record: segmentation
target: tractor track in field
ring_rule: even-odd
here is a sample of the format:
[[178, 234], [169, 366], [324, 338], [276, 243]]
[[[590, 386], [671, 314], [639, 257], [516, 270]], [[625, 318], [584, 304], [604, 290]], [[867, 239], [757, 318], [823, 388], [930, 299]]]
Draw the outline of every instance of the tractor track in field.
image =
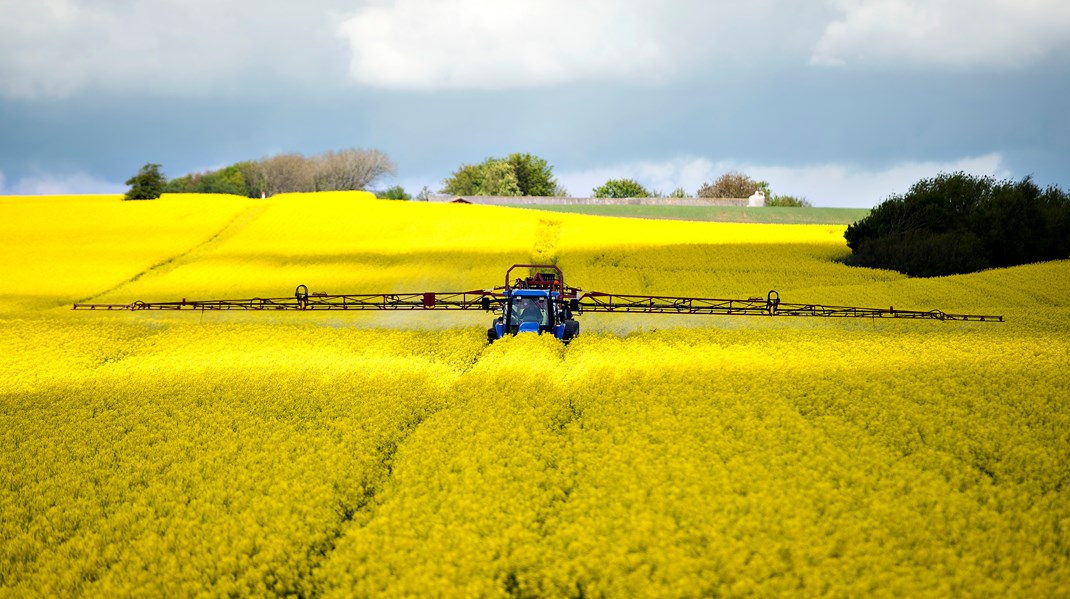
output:
[[563, 221], [556, 219], [539, 219], [534, 235], [532, 251], [530, 260], [536, 264], [557, 264], [558, 257], [557, 248], [560, 238]]
[[[312, 589], [312, 596], [325, 593], [323, 570], [329, 564], [343, 539], [357, 528], [368, 526], [379, 516], [378, 512], [383, 505], [397, 499], [398, 491], [394, 486], [394, 473], [398, 458], [424, 426], [434, 422], [450, 411], [458, 410], [466, 414], [481, 409], [466, 402], [435, 405], [404, 422], [396, 434], [380, 443], [376, 449], [378, 467], [362, 477], [362, 494], [342, 498], [337, 519], [321, 541], [309, 547], [306, 554], [308, 578], [302, 583], [305, 588]], [[542, 463], [547, 468], [561, 468], [562, 460], [575, 460], [572, 445], [576, 426], [582, 429], [583, 407], [570, 397], [558, 413], [551, 415], [546, 424], [561, 441], [562, 446], [555, 456], [547, 456]], [[542, 504], [528, 524], [544, 539], [557, 533], [552, 515], [563, 510], [581, 484], [573, 473], [561, 486], [562, 496]], [[475, 369], [491, 346], [485, 345], [473, 354], [471, 361], [458, 370], [446, 394], [453, 395], [471, 387], [465, 377]], [[515, 589], [517, 572], [510, 570], [504, 573], [506, 592], [511, 594]], [[576, 467], [572, 465], [565, 470], [575, 473]]]
[[[368, 520], [376, 518], [376, 511], [383, 500], [382, 495], [393, 484], [394, 470], [397, 453], [421, 427], [442, 413], [461, 406], [442, 404], [415, 415], [403, 423], [396, 436], [384, 440], [377, 448], [375, 462], [381, 467], [363, 475], [361, 482], [362, 494], [355, 496], [341, 498], [339, 509], [339, 518], [321, 541], [309, 547], [306, 554], [308, 579], [304, 581], [306, 587], [314, 589], [316, 595], [322, 593], [318, 571], [328, 562], [341, 541], [351, 530], [353, 526], [367, 526], [367, 521], [361, 523], [362, 515]], [[476, 367], [490, 346], [484, 344], [457, 372], [450, 386], [454, 387], [470, 372]]]
[[268, 205], [261, 204], [252, 206], [240, 212], [207, 239], [178, 254], [165, 259], [136, 274], [132, 277], [108, 289], [78, 300], [74, 303], [88, 303], [115, 292], [144, 278], [154, 276], [161, 276], [193, 261], [192, 256], [215, 247], [238, 234], [261, 216], [268, 209]]
[[[373, 518], [381, 500], [381, 494], [392, 485], [396, 456], [399, 449], [423, 424], [447, 408], [443, 406], [429, 411], [405, 422], [395, 437], [383, 440], [377, 448], [375, 461], [380, 467], [363, 475], [361, 479], [361, 495], [340, 498], [337, 519], [319, 542], [307, 547], [305, 554], [306, 565], [304, 575], [298, 582], [298, 586], [313, 590], [310, 596], [317, 596], [323, 593], [320, 570], [330, 561], [339, 544], [354, 526], [364, 526]], [[284, 594], [303, 595], [300, 588], [284, 589]]]

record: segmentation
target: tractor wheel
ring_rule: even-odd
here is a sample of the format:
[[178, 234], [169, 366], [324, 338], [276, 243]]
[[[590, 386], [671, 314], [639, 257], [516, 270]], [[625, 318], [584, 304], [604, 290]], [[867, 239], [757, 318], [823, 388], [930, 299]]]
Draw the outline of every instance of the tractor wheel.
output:
[[496, 339], [496, 331], [494, 327], [492, 327], [488, 329], [488, 335], [487, 333], [489, 343], [493, 343]]
[[562, 339], [563, 341], [567, 342], [579, 335], [579, 322], [575, 320], [570, 319], [564, 321], [564, 329]]

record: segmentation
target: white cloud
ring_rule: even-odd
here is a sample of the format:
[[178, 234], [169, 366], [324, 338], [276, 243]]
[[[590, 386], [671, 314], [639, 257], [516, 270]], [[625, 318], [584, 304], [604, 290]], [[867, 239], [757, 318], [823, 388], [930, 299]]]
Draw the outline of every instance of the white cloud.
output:
[[352, 80], [367, 86], [400, 89], [495, 89], [549, 85], [579, 81], [623, 81], [650, 84], [695, 77], [712, 70], [748, 69], [774, 55], [793, 58], [809, 49], [829, 15], [827, 7], [782, 0], [752, 0], [746, 3], [679, 0], [663, 3], [641, 0], [314, 0], [298, 3], [287, 0], [155, 0], [149, 3], [132, 0], [0, 0], [0, 97], [25, 99], [62, 98], [94, 90], [125, 94], [136, 91], [167, 95], [268, 92], [280, 85], [324, 88], [346, 80], [347, 63]]
[[800, 3], [787, 0], [755, 0], [745, 3], [679, 0], [669, 3], [628, 0], [386, 0], [362, 8], [339, 23], [338, 32], [351, 48], [350, 76], [366, 86], [411, 90], [500, 89], [556, 85], [579, 81], [619, 81], [644, 84], [672, 82], [709, 73], [749, 69], [773, 63], [797, 64], [801, 54], [817, 65], [984, 67], [1011, 67], [1032, 64], [1067, 46], [1070, 35], [1070, 4], [1057, 0], [835, 0], [819, 3]]
[[339, 22], [338, 33], [351, 47], [350, 75], [356, 82], [368, 86], [411, 90], [502, 89], [557, 85], [575, 82], [624, 82], [643, 85], [660, 84], [714, 71], [745, 70], [776, 55], [789, 58], [809, 49], [827, 18], [825, 7], [810, 7], [787, 0], [752, 0], [748, 2], [711, 2], [707, 0], [675, 0], [666, 3], [641, 0], [384, 0], [364, 7]]
[[332, 36], [333, 14], [345, 0], [318, 0], [314, 3], [294, 3], [283, 0], [246, 0], [217, 3], [210, 0], [175, 0], [95, 2], [87, 0], [0, 0], [0, 96], [25, 99], [66, 97], [86, 89], [194, 95], [208, 90], [249, 91], [249, 81], [279, 76], [290, 82], [326, 79], [333, 66], [337, 75], [344, 75], [344, 49]]
[[7, 187], [4, 173], [0, 172], [0, 194], [7, 195], [69, 195], [92, 194], [116, 194], [126, 192], [126, 187], [118, 183], [103, 180], [84, 173], [54, 174], [39, 173], [19, 179]]
[[364, 85], [400, 89], [496, 89], [595, 80], [651, 84], [696, 75], [696, 70], [745, 68], [774, 52], [789, 57], [809, 49], [828, 16], [825, 7], [801, 7], [787, 0], [755, 0], [745, 3], [678, 0], [668, 3], [634, 0], [315, 0], [299, 3], [283, 0], [155, 0], [149, 3], [132, 0], [0, 0], [0, 97], [31, 99], [65, 97], [91, 90], [192, 95], [215, 92], [248, 93], [252, 90], [273, 91], [271, 85], [329, 86], [346, 80], [347, 64], [352, 79]]
[[946, 68], [1011, 68], [1029, 65], [1067, 47], [1070, 36], [1070, 4], [1058, 0], [836, 0], [842, 17], [828, 24], [813, 50], [810, 64], [828, 66], [934, 66]]
[[511, 0], [398, 0], [393, 4], [368, 6], [341, 23], [338, 31], [352, 46], [351, 74], [358, 83], [391, 88], [466, 88], [485, 89], [541, 86], [588, 78], [646, 80], [660, 79], [673, 68], [671, 57], [650, 19], [652, 11], [636, 4], [630, 7], [638, 10], [620, 10], [620, 5], [610, 0]]
[[581, 171], [561, 172], [557, 177], [573, 196], [588, 196], [592, 189], [613, 178], [633, 178], [651, 190], [669, 192], [681, 186], [690, 194], [694, 194], [701, 185], [731, 171], [743, 172], [755, 179], [769, 183], [773, 193], [806, 198], [816, 206], [831, 207], [872, 207], [890, 195], [906, 192], [913, 183], [940, 173], [964, 172], [977, 175], [988, 175], [1004, 178], [1013, 176], [1005, 166], [1001, 155], [994, 153], [948, 161], [907, 161], [876, 169], [841, 163], [794, 166], [763, 165], [728, 161], [714, 162], [704, 158], [684, 157], [662, 162], [634, 162]]

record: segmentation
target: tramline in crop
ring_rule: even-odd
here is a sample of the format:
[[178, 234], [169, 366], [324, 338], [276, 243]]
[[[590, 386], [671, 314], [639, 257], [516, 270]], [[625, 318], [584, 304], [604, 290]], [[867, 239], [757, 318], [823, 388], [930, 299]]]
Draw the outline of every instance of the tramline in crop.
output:
[[[675, 296], [620, 294], [585, 290], [565, 285], [562, 270], [553, 264], [515, 264], [506, 271], [504, 285], [488, 289], [456, 292], [424, 292], [377, 294], [329, 294], [321, 292], [310, 293], [306, 285], [299, 285], [292, 297], [151, 302], [137, 301], [127, 304], [75, 303], [72, 309], [139, 310], [465, 310], [479, 309], [501, 313], [488, 331], [488, 340], [492, 342], [505, 336], [523, 333], [551, 334], [556, 338], [567, 342], [579, 335], [579, 324], [574, 315], [586, 312], [619, 313], [660, 313], [735, 316], [794, 316], [848, 318], [884, 318], [992, 322], [1003, 322], [1003, 315], [956, 314], [935, 310], [904, 310], [816, 304], [782, 302], [777, 291], [771, 289], [764, 298], [728, 299]], [[529, 269], [528, 277], [511, 278], [515, 269]]]

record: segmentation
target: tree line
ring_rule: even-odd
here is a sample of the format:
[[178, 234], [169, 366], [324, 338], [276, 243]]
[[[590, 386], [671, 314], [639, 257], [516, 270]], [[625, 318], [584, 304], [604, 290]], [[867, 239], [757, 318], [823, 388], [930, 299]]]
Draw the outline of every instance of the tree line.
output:
[[633, 179], [612, 179], [591, 191], [594, 198], [682, 198], [693, 197], [709, 199], [731, 199], [748, 198], [759, 190], [765, 197], [764, 206], [799, 207], [811, 207], [812, 205], [806, 198], [786, 195], [777, 195], [772, 193], [768, 182], [755, 180], [743, 173], [733, 171], [722, 175], [713, 181], [702, 184], [693, 196], [682, 187], [678, 187], [668, 194], [655, 190], [649, 190]]
[[[440, 193], [459, 196], [567, 196], [569, 192], [553, 177], [552, 168], [545, 159], [529, 154], [515, 153], [503, 158], [489, 158], [478, 164], [463, 164], [446, 179]], [[704, 183], [693, 196], [680, 186], [668, 194], [655, 190], [649, 190], [634, 179], [611, 179], [591, 191], [592, 196], [599, 198], [748, 198], [757, 191], [762, 191], [766, 198], [766, 205], [803, 207], [812, 205], [804, 198], [772, 194], [767, 182], [755, 180], [743, 173], [729, 172], [711, 182]]]
[[[163, 176], [160, 164], [146, 164], [126, 184], [131, 186], [125, 199], [153, 199], [164, 193], [214, 193], [261, 197], [282, 193], [347, 190], [366, 190], [383, 176], [396, 174], [395, 164], [385, 153], [375, 149], [350, 148], [307, 157], [297, 153], [279, 154], [252, 161], [243, 161], [215, 170], [187, 174], [170, 180]], [[527, 196], [563, 197], [569, 194], [553, 174], [553, 168], [544, 158], [528, 153], [512, 153], [505, 157], [491, 157], [478, 164], [463, 164], [444, 180], [440, 193], [461, 196]], [[611, 179], [591, 190], [591, 195], [600, 198], [687, 198], [748, 198], [757, 191], [763, 191], [768, 206], [811, 206], [805, 198], [773, 194], [766, 181], [756, 181], [744, 173], [730, 172], [711, 182], [705, 183], [691, 196], [682, 186], [669, 193], [648, 189], [633, 179]], [[375, 194], [382, 199], [412, 200], [412, 196], [401, 186], [396, 185]], [[426, 201], [431, 191], [425, 187], [415, 198]]]
[[239, 162], [220, 169], [188, 174], [168, 180], [161, 171], [161, 164], [145, 164], [126, 184], [130, 186], [125, 199], [153, 199], [164, 193], [216, 193], [255, 197], [261, 197], [282, 193], [328, 191], [365, 190], [383, 176], [396, 174], [396, 168], [389, 156], [377, 149], [352, 148], [327, 152], [309, 157], [296, 153], [279, 154], [252, 161]]

